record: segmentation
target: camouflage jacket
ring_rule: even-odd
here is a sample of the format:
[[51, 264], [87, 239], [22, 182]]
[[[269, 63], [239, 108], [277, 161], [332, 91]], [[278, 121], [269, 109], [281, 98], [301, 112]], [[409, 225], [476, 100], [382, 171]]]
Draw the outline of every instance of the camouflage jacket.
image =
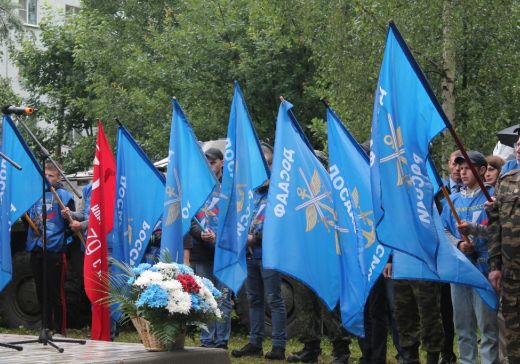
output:
[[502, 270], [505, 277], [520, 280], [520, 170], [516, 169], [509, 172], [500, 177], [495, 193], [496, 200], [492, 209], [489, 213], [490, 220], [488, 229], [489, 237], [489, 259], [491, 270]]

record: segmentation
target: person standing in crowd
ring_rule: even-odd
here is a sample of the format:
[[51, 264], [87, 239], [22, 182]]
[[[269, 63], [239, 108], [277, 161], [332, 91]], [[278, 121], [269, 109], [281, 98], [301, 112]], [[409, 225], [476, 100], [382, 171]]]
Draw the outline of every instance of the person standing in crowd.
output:
[[[333, 349], [332, 353], [334, 358], [331, 364], [339, 364], [348, 363], [350, 355], [350, 348], [351, 336], [345, 329], [342, 324], [338, 307], [334, 311], [329, 311], [313, 291], [303, 284], [295, 283], [298, 285], [296, 290], [294, 300], [299, 304], [299, 312], [293, 324], [301, 334], [298, 340], [304, 345], [302, 349], [292, 353], [287, 357], [287, 361], [293, 363], [301, 362], [306, 363], [313, 363], [317, 361], [321, 351], [321, 341], [324, 326], [328, 336], [333, 344]], [[325, 154], [321, 151], [315, 149], [315, 154], [324, 167], [328, 170], [328, 161]]]
[[[456, 364], [457, 358], [453, 350], [455, 335], [455, 330], [453, 320], [453, 309], [451, 295], [451, 288], [449, 283], [440, 283], [441, 297], [441, 313], [444, 335], [444, 343], [441, 352], [441, 358], [438, 364]], [[463, 186], [460, 173], [460, 166], [454, 160], [462, 155], [460, 150], [456, 150], [451, 153], [447, 163], [448, 170], [450, 174], [448, 179], [443, 181], [450, 194], [454, 194], [460, 191]], [[445, 207], [444, 203], [438, 205], [440, 214]], [[438, 196], [441, 200], [443, 197], [442, 193], [439, 193]]]
[[[29, 228], [26, 245], [26, 250], [31, 253], [30, 262], [36, 286], [38, 300], [41, 308], [46, 307], [47, 328], [54, 334], [66, 335], [66, 316], [64, 282], [65, 278], [65, 257], [67, 234], [67, 224], [60, 212], [60, 207], [56, 198], [49, 188], [45, 193], [45, 202], [39, 201], [30, 209], [29, 215], [38, 228], [38, 233]], [[76, 209], [73, 197], [68, 191], [64, 190], [60, 180], [60, 174], [57, 168], [48, 162], [45, 166], [45, 175], [48, 181], [62, 201], [72, 212]], [[45, 264], [46, 272], [46, 295], [47, 302], [43, 302], [43, 264]], [[46, 258], [43, 262], [43, 223], [46, 228]], [[43, 208], [45, 208], [46, 222], [43, 221]]]
[[[264, 269], [262, 265], [262, 248], [263, 226], [269, 183], [267, 182], [258, 188], [255, 192], [253, 219], [248, 236], [246, 257], [247, 261], [247, 272], [246, 287], [249, 310], [250, 329], [248, 343], [240, 349], [232, 350], [232, 356], [236, 357], [255, 356], [262, 356], [263, 352], [264, 324], [264, 293], [270, 307], [272, 327], [272, 350], [265, 354], [265, 359], [276, 360], [285, 360], [286, 334], [286, 310], [281, 290], [281, 273], [271, 269]], [[273, 154], [272, 147], [262, 143], [262, 150], [267, 164], [271, 169]]]
[[519, 128], [514, 131], [518, 133], [519, 137], [516, 143], [514, 143], [515, 156], [516, 158], [505, 163], [502, 168], [501, 173], [502, 174], [504, 174], [514, 169], [519, 169], [520, 167], [520, 128]]
[[[194, 270], [195, 274], [210, 279], [222, 293], [223, 297], [219, 303], [219, 307], [222, 312], [222, 321], [206, 322], [207, 330], [201, 329], [200, 341], [202, 347], [207, 347], [227, 349], [231, 330], [231, 302], [230, 291], [227, 287], [217, 280], [213, 273], [216, 233], [218, 222], [218, 203], [220, 191], [220, 184], [218, 184], [211, 195], [192, 221], [189, 233], [191, 239], [184, 238], [184, 248], [189, 250], [189, 254], [184, 254], [186, 262], [188, 262]], [[218, 148], [210, 148], [204, 153], [211, 169], [219, 181], [221, 181], [223, 164], [223, 154]]]
[[[484, 177], [486, 182], [493, 187], [496, 187], [501, 169], [505, 162], [501, 157], [492, 155], [485, 158], [488, 163], [487, 169]], [[505, 323], [501, 308], [500, 306], [497, 316], [497, 320], [499, 333], [499, 348], [498, 352], [500, 364], [508, 364], [505, 331]], [[487, 225], [481, 225], [471, 222], [465, 221], [461, 221], [461, 223], [457, 225], [459, 232], [464, 235], [472, 235], [481, 237], [483, 235], [488, 236]]]
[[[498, 333], [497, 316], [495, 312], [487, 306], [477, 293], [474, 288], [461, 285], [451, 284], [455, 328], [458, 338], [458, 344], [461, 364], [472, 364], [477, 362], [478, 347], [477, 334], [477, 324], [481, 334], [480, 343], [480, 356], [482, 364], [493, 364], [498, 363]], [[456, 158], [455, 162], [460, 165], [461, 176], [464, 186], [459, 193], [452, 195], [452, 201], [461, 220], [469, 221], [481, 225], [487, 225], [487, 217], [484, 207], [486, 199], [478, 184], [477, 179], [470, 170], [469, 162], [474, 165], [481, 179], [487, 171], [487, 161], [481, 153], [476, 151], [468, 151], [469, 161], [465, 160], [462, 156]], [[452, 241], [484, 275], [488, 275], [488, 255], [486, 238], [471, 236], [466, 239], [459, 233], [456, 221], [449, 209], [444, 209], [442, 216], [443, 222], [449, 236]], [[493, 187], [487, 186], [489, 193], [493, 194]]]
[[[520, 169], [514, 169], [502, 175], [499, 179], [495, 196], [495, 201], [489, 212], [489, 257], [490, 271], [488, 277], [495, 289], [501, 293], [501, 310], [504, 317], [507, 352], [509, 363], [520, 363], [520, 239]], [[519, 138], [516, 146], [517, 158], [520, 162]]]
[[485, 182], [494, 187], [495, 187], [502, 168], [505, 163], [504, 159], [498, 156], [491, 155], [486, 157], [486, 160], [488, 164], [486, 172], [484, 176]]
[[447, 187], [450, 193], [454, 193], [459, 192], [463, 185], [462, 182], [460, 172], [460, 166], [454, 160], [462, 155], [460, 150], [455, 150], [450, 154], [450, 158], [447, 162], [447, 165], [449, 173], [449, 178], [443, 181], [445, 186]]

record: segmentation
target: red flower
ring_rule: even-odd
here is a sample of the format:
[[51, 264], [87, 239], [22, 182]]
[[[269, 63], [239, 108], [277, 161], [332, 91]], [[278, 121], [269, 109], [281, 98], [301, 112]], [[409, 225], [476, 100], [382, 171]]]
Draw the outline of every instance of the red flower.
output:
[[180, 274], [182, 275], [178, 275], [177, 279], [181, 284], [185, 292], [190, 293], [195, 292], [193, 293], [198, 293], [200, 289], [200, 287], [191, 275], [187, 274]]

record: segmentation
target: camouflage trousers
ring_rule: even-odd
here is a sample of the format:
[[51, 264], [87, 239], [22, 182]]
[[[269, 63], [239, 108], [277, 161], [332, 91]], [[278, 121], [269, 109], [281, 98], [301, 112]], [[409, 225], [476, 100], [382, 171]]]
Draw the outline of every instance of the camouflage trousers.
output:
[[401, 347], [405, 348], [417, 346], [422, 342], [423, 350], [429, 352], [440, 352], [443, 346], [444, 336], [440, 308], [440, 285], [437, 283], [424, 281], [394, 280], [395, 306], [395, 319], [399, 335], [399, 340]]
[[502, 312], [505, 322], [505, 333], [507, 344], [507, 351], [509, 363], [520, 363], [520, 281], [510, 278], [504, 277], [502, 281], [502, 291], [501, 298]]
[[294, 299], [298, 304], [298, 313], [293, 324], [296, 329], [300, 334], [299, 341], [303, 343], [319, 343], [325, 330], [327, 336], [331, 341], [339, 344], [347, 350], [351, 340], [351, 335], [343, 328], [338, 308], [330, 312], [322, 303], [315, 293], [305, 286], [299, 283], [295, 283], [297, 286]]

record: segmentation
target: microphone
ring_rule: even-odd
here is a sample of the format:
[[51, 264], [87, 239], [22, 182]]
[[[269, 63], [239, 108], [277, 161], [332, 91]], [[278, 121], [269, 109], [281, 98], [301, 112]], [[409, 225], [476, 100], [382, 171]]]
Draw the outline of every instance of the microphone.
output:
[[19, 107], [11, 105], [4, 105], [1, 110], [3, 114], [27, 115], [31, 115], [33, 112], [37, 110], [30, 107]]

